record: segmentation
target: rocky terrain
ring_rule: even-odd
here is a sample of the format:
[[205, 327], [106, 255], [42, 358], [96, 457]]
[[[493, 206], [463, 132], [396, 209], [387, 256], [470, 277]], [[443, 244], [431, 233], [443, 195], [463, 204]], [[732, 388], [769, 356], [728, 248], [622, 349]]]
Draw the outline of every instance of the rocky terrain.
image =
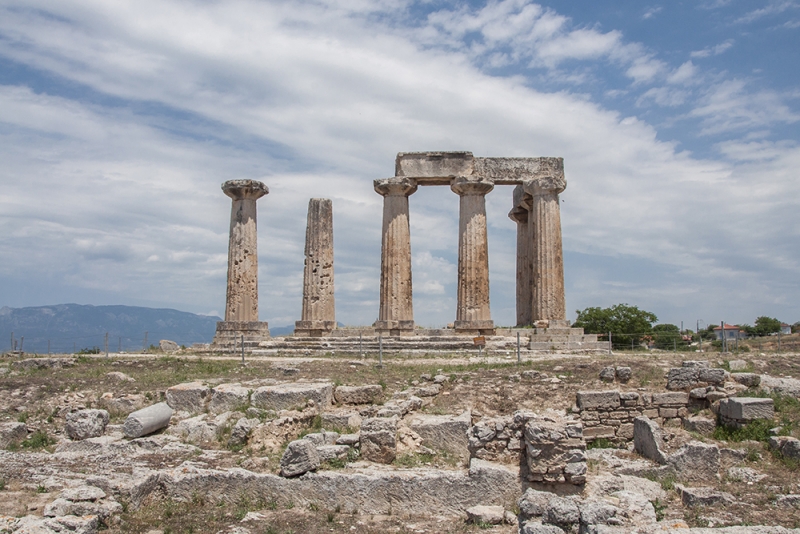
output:
[[344, 355], [300, 358], [250, 357], [243, 366], [239, 359], [182, 353], [174, 356], [134, 355], [0, 359], [0, 532], [221, 532], [242, 533], [403, 532], [594, 533], [663, 532], [800, 532], [800, 379], [796, 354], [748, 354], [743, 360], [725, 354], [540, 354], [518, 364], [508, 357], [480, 357], [463, 353], [410, 358], [356, 359]]

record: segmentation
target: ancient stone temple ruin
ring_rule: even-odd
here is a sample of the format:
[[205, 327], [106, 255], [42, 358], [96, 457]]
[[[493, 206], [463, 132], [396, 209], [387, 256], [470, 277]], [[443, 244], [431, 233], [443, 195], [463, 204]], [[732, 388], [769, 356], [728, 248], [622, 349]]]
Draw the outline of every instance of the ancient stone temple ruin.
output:
[[[292, 336], [270, 339], [267, 323], [258, 321], [256, 235], [256, 200], [269, 192], [262, 182], [239, 180], [223, 183], [223, 191], [233, 199], [229, 251], [228, 286], [225, 321], [218, 323], [213, 348], [224, 351], [243, 345], [250, 351], [337, 350], [459, 350], [473, 347], [473, 336], [489, 336], [486, 349], [505, 350], [516, 348], [520, 336], [528, 350], [598, 350], [608, 348], [593, 335], [585, 335], [580, 328], [571, 328], [566, 318], [559, 196], [565, 189], [563, 158], [495, 158], [475, 157], [469, 152], [421, 152], [397, 154], [394, 177], [374, 180], [374, 190], [383, 197], [382, 244], [378, 318], [371, 327], [337, 329], [334, 300], [333, 205], [329, 199], [310, 199], [306, 234], [302, 314]], [[409, 220], [409, 199], [421, 186], [448, 186], [459, 198], [459, 218], [457, 304], [451, 329], [425, 329], [415, 326], [413, 306], [411, 239]], [[498, 186], [512, 186], [510, 218], [517, 224], [516, 297], [516, 328], [497, 328], [491, 316], [489, 294], [489, 256], [485, 197]]]
[[410, 334], [414, 331], [411, 268], [411, 250], [409, 226], [409, 197], [421, 186], [448, 185], [459, 197], [458, 283], [455, 331], [467, 334], [493, 334], [495, 327], [490, 315], [488, 250], [485, 196], [497, 185], [515, 185], [511, 218], [517, 222], [517, 325], [567, 326], [565, 302], [559, 195], [566, 187], [562, 158], [476, 158], [469, 152], [421, 152], [397, 154], [395, 177], [374, 181], [375, 190], [384, 197], [383, 229], [379, 318], [375, 325], [376, 330], [394, 335]]
[[257, 242], [257, 200], [269, 193], [267, 186], [261, 182], [253, 180], [231, 180], [222, 184], [222, 191], [232, 199], [229, 240], [227, 288], [225, 320], [217, 323], [216, 334], [212, 345], [220, 347], [234, 345], [242, 340], [255, 342], [270, 338], [267, 322], [258, 321], [258, 265]]

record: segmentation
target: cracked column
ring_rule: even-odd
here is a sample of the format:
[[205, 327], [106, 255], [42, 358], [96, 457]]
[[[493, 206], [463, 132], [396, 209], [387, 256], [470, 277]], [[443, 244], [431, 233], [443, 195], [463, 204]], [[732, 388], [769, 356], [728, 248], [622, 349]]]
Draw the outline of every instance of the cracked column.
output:
[[258, 321], [258, 268], [257, 245], [257, 200], [269, 192], [267, 186], [261, 182], [253, 180], [231, 180], [222, 184], [222, 191], [232, 199], [229, 240], [227, 290], [225, 320], [217, 323], [217, 331], [214, 341], [214, 345], [227, 345], [238, 342], [243, 334], [246, 341], [258, 341], [269, 338], [268, 323]]
[[514, 190], [514, 207], [507, 216], [517, 223], [516, 270], [516, 326], [528, 326], [532, 324], [532, 283], [533, 272], [529, 217], [529, 211], [530, 205], [525, 203], [526, 198], [522, 186], [517, 186]]
[[374, 325], [377, 330], [387, 332], [391, 335], [413, 334], [414, 325], [413, 314], [410, 234], [409, 223], [409, 204], [408, 197], [417, 190], [417, 181], [405, 178], [391, 178], [374, 181], [375, 191], [384, 197], [380, 294], [380, 306], [378, 319]]
[[566, 322], [566, 313], [560, 208], [559, 194], [565, 190], [567, 184], [562, 173], [525, 182], [523, 186], [525, 192], [531, 195], [531, 210], [529, 216], [529, 228], [533, 262], [532, 299], [532, 321], [548, 321], [552, 327], [554, 321]]
[[458, 177], [451, 180], [451, 190], [460, 196], [458, 262], [458, 285], [456, 319], [454, 324], [455, 330], [468, 331], [476, 331], [481, 334], [493, 334], [495, 325], [491, 319], [489, 297], [489, 281], [488, 248], [485, 197], [494, 187], [493, 181], [476, 178]]
[[312, 198], [309, 202], [305, 250], [304, 282], [301, 320], [296, 322], [294, 336], [307, 336], [320, 337], [329, 333], [336, 327], [334, 297], [334, 271], [332, 203], [331, 199]]

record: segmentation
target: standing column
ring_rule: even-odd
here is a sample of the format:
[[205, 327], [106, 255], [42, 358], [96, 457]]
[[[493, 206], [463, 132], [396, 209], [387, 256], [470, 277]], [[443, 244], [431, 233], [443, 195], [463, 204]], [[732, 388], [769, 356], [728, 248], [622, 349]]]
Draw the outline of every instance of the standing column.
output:
[[334, 273], [332, 201], [328, 199], [312, 198], [309, 202], [306, 239], [303, 296], [301, 320], [296, 322], [295, 336], [313, 336], [318, 337], [331, 332], [336, 326], [334, 296]]
[[532, 317], [533, 321], [547, 320], [553, 326], [552, 321], [566, 321], [566, 312], [559, 194], [566, 188], [566, 181], [562, 175], [534, 180], [524, 184], [524, 190], [532, 196], [529, 224], [531, 235], [531, 244], [533, 248]]
[[408, 197], [417, 190], [417, 181], [406, 178], [391, 178], [373, 181], [375, 190], [384, 197], [381, 268], [380, 303], [379, 316], [374, 325], [378, 331], [388, 331], [393, 335], [413, 333], [414, 328], [409, 217], [409, 204]]
[[267, 186], [261, 182], [253, 180], [231, 180], [222, 184], [222, 191], [232, 199], [229, 240], [227, 290], [225, 320], [217, 323], [217, 332], [214, 339], [214, 345], [230, 346], [244, 335], [247, 341], [258, 341], [269, 337], [268, 323], [258, 321], [258, 269], [257, 246], [257, 213], [256, 200], [269, 193]]
[[482, 334], [493, 333], [494, 324], [491, 319], [489, 297], [489, 280], [488, 247], [485, 201], [485, 195], [494, 188], [493, 182], [481, 179], [458, 177], [451, 180], [451, 190], [460, 196], [458, 264], [458, 286], [456, 319], [454, 324], [455, 330], [478, 331]]
[[531, 284], [533, 272], [531, 253], [531, 244], [529, 228], [529, 211], [520, 205], [509, 211], [509, 217], [517, 223], [516, 268], [516, 326], [528, 326], [532, 324], [532, 288]]

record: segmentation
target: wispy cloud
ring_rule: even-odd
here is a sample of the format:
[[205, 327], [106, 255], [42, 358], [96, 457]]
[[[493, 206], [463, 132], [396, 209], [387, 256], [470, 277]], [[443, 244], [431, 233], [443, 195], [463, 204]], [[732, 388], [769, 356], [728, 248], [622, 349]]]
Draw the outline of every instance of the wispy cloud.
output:
[[764, 7], [750, 11], [735, 21], [737, 23], [750, 23], [767, 16], [783, 13], [788, 10], [800, 7], [800, 3], [793, 0], [772, 0]]
[[732, 47], [734, 43], [734, 39], [728, 39], [722, 43], [705, 49], [691, 52], [690, 56], [693, 58], [703, 58], [720, 55]]

